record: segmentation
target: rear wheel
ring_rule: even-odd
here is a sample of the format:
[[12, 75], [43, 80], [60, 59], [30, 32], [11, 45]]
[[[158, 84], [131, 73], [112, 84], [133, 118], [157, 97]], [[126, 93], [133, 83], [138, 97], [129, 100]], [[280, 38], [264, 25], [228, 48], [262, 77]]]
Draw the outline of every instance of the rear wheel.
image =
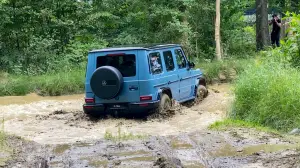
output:
[[158, 108], [155, 109], [150, 111], [151, 116], [150, 117], [150, 118], [154, 117], [152, 118], [162, 118], [170, 116], [169, 112], [172, 106], [172, 103], [170, 98], [167, 94], [163, 94], [160, 101]]
[[159, 113], [161, 114], [165, 114], [170, 110], [172, 105], [170, 97], [166, 94], [163, 94], [161, 100], [159, 107]]

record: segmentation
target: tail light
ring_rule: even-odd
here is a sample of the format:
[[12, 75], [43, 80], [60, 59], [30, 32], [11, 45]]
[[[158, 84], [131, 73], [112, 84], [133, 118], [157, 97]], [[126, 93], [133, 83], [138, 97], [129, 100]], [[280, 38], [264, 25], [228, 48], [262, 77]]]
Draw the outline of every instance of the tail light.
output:
[[93, 98], [85, 98], [85, 102], [88, 103], [95, 103], [95, 99]]
[[152, 100], [152, 96], [140, 96], [140, 101], [145, 101]]

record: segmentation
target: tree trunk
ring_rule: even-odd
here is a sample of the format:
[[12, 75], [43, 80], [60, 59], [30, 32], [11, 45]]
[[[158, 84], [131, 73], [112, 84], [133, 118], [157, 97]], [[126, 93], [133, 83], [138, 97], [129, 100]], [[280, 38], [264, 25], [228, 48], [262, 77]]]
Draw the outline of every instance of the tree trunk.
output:
[[268, 20], [268, 0], [256, 0], [256, 37], [257, 49], [258, 51], [262, 50], [267, 46], [270, 44]]
[[216, 58], [217, 60], [221, 60], [222, 59], [221, 54], [221, 47], [220, 32], [220, 0], [216, 0], [216, 17], [215, 30], [215, 34], [216, 50]]

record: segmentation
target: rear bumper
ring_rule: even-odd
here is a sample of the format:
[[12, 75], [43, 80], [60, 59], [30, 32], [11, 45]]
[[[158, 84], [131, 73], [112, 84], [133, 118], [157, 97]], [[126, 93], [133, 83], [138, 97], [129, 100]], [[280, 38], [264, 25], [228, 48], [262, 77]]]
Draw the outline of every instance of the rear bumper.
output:
[[161, 101], [154, 101], [152, 102], [128, 103], [110, 104], [97, 104], [93, 105], [85, 104], [83, 105], [83, 109], [86, 114], [96, 113], [105, 114], [118, 111], [116, 112], [133, 113], [142, 113], [147, 112], [151, 110], [155, 109], [159, 107], [159, 102]]

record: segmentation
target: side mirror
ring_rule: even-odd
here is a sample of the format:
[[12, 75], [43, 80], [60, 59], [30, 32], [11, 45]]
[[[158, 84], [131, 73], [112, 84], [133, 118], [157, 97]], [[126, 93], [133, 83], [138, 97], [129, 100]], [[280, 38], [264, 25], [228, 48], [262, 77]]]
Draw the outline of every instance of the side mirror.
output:
[[190, 69], [194, 68], [195, 66], [196, 65], [192, 62], [188, 62], [188, 65]]

